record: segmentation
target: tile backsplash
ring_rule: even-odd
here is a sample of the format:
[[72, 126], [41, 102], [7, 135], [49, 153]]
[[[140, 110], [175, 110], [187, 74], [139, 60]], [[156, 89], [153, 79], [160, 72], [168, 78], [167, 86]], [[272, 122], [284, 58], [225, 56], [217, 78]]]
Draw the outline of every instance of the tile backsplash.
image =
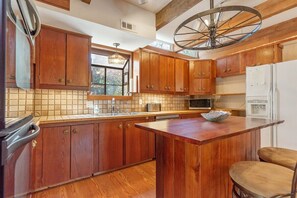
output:
[[[106, 113], [111, 112], [111, 100], [87, 100], [87, 91], [67, 90], [55, 90], [43, 89], [29, 90], [25, 91], [17, 88], [6, 89], [6, 117], [17, 117], [27, 113], [33, 113], [37, 116], [71, 115], [82, 114], [90, 114], [94, 113], [94, 106], [97, 107], [100, 113]], [[133, 94], [132, 100], [116, 100], [115, 107], [118, 112], [134, 112], [145, 111], [146, 103], [162, 103], [162, 111], [173, 110], [184, 110], [188, 108], [187, 101], [190, 96], [159, 94]]]

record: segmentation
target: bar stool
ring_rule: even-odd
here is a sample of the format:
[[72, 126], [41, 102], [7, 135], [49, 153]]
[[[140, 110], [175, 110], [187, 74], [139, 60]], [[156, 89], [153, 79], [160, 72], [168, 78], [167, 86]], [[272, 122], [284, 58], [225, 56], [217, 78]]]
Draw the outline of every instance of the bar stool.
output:
[[283, 148], [267, 147], [265, 147], [258, 150], [258, 154], [261, 161], [267, 162], [280, 165], [291, 169], [294, 170], [297, 159], [297, 151]]
[[240, 198], [249, 198], [253, 197], [258, 198], [276, 198], [287, 197], [296, 198], [297, 170], [297, 165], [295, 161], [295, 172], [289, 169], [282, 166], [264, 162], [250, 161], [244, 161], [233, 164], [229, 170], [229, 174], [233, 182], [233, 197]]

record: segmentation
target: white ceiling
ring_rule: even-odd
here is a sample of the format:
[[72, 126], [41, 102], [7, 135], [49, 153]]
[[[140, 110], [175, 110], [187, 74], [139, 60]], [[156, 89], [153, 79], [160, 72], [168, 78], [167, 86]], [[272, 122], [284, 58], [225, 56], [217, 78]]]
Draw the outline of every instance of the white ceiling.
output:
[[[184, 21], [194, 15], [200, 12], [210, 9], [210, 1], [208, 0], [203, 0], [203, 1], [199, 3], [181, 15], [176, 18], [168, 24], [157, 31], [157, 39], [163, 41], [170, 43], [174, 43], [173, 38], [174, 32], [179, 25]], [[215, 0], [215, 7], [219, 6], [219, 5], [223, 6], [238, 5], [242, 5], [250, 7], [253, 7], [268, 0]]]
[[[154, 13], [156, 13], [162, 9], [164, 7], [170, 2], [173, 0], [124, 0], [139, 7]], [[141, 5], [140, 5], [139, 1], [140, 3], [141, 1], [145, 1], [148, 2]]]

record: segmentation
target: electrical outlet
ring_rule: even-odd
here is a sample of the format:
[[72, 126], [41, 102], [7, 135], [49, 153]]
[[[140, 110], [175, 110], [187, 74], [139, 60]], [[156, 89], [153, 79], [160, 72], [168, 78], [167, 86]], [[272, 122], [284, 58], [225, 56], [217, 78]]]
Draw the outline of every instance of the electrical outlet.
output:
[[139, 104], [142, 105], [143, 104], [143, 100], [141, 99], [139, 99]]

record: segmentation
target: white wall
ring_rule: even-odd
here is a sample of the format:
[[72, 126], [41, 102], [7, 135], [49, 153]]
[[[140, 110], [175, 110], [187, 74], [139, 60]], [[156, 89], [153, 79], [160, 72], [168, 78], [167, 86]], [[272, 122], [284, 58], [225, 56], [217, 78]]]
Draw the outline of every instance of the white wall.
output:
[[[100, 34], [96, 39], [96, 35], [92, 35], [93, 31], [89, 33], [88, 30], [94, 29], [94, 26], [102, 26], [102, 29], [106, 29], [120, 31], [126, 34], [124, 38], [117, 38], [119, 37], [112, 34], [107, 35], [103, 35], [103, 37], [109, 36], [115, 42], [119, 42], [116, 40], [129, 40], [133, 42], [134, 38], [138, 39], [142, 38], [150, 41], [154, 41], [156, 37], [155, 18], [155, 14], [153, 13], [121, 0], [92, 0], [90, 5], [82, 2], [81, 0], [71, 0], [71, 6], [69, 11], [35, 1], [41, 16], [42, 22], [46, 22], [48, 25], [57, 26], [59, 27], [64, 25], [67, 30], [77, 30], [83, 33], [93, 36], [98, 44], [105, 44], [104, 41], [100, 42]], [[121, 18], [135, 25], [136, 27], [136, 32], [131, 32], [120, 29], [121, 22]], [[75, 20], [77, 20], [79, 24], [75, 25]], [[82, 23], [84, 27], [82, 31]], [[117, 34], [121, 34], [119, 31]]]

